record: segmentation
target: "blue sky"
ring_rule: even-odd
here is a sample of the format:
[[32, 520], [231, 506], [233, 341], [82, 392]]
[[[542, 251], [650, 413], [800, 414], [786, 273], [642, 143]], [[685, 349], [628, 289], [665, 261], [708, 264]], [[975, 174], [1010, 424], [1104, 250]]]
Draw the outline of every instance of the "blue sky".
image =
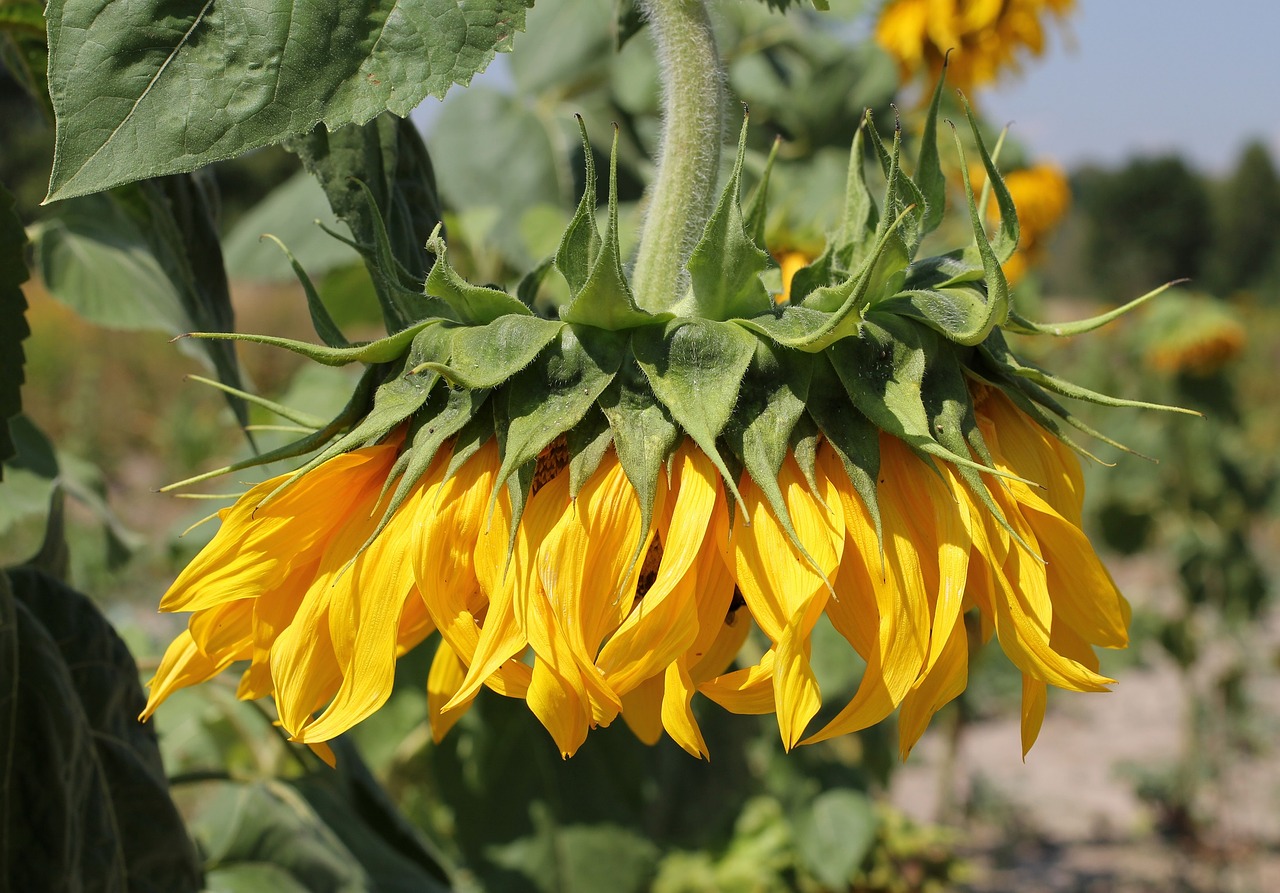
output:
[[1085, 161], [1113, 164], [1135, 154], [1180, 153], [1203, 171], [1217, 172], [1231, 168], [1242, 146], [1251, 138], [1262, 138], [1280, 164], [1280, 3], [1269, 0], [1078, 0], [1077, 13], [1052, 35], [1046, 55], [1027, 64], [1023, 76], [987, 90], [982, 97], [983, 110], [995, 120], [1013, 121], [1013, 131], [1037, 153], [1070, 167]]

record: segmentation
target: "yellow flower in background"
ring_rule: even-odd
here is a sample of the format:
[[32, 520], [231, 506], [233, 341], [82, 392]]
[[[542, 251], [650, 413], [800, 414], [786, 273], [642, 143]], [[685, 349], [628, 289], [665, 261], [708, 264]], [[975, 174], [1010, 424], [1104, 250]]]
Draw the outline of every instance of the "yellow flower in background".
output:
[[1044, 20], [1049, 15], [1061, 20], [1074, 9], [1075, 0], [891, 0], [883, 8], [875, 32], [876, 40], [897, 60], [904, 80], [926, 73], [931, 78], [938, 77], [948, 50], [955, 50], [950, 59], [948, 79], [962, 90], [994, 82], [1006, 71], [1020, 71], [1020, 58], [1023, 54], [1040, 55], [1044, 47]]
[[[1043, 485], [1037, 491], [1015, 480], [993, 487], [1011, 529], [999, 525], [949, 470], [939, 476], [897, 439], [882, 434], [878, 494], [884, 542], [833, 449], [820, 443], [812, 483], [788, 455], [778, 480], [802, 553], [748, 474], [739, 482], [744, 508], [731, 520], [724, 486], [712, 462], [689, 440], [679, 448], [658, 487], [641, 560], [632, 560], [642, 527], [641, 503], [611, 450], [574, 499], [562, 441], [542, 453], [510, 553], [511, 502], [505, 487], [494, 493], [500, 461], [492, 439], [447, 475], [452, 454], [445, 449], [370, 546], [400, 442], [351, 451], [327, 461], [254, 510], [284, 479], [259, 484], [223, 514], [222, 529], [165, 594], [161, 609], [192, 611], [188, 629], [170, 646], [152, 683], [147, 716], [175, 689], [204, 681], [239, 661], [247, 661], [238, 690], [242, 698], [274, 697], [283, 728], [296, 740], [317, 745], [353, 727], [390, 696], [396, 659], [436, 629], [440, 637], [428, 682], [430, 723], [439, 741], [484, 687], [527, 702], [567, 757], [580, 747], [590, 730], [622, 717], [641, 739], [653, 744], [664, 731], [692, 755], [709, 755], [690, 703], [699, 694], [737, 713], [775, 713], [785, 747], [873, 726], [901, 706], [900, 735], [905, 756], [935, 712], [965, 688], [969, 652], [962, 614], [975, 608], [1027, 681], [1025, 748], [1038, 731], [1046, 683], [1084, 692], [1105, 689], [1090, 646], [1123, 647], [1128, 610], [1079, 528], [1082, 484], [1075, 458], [996, 393], [979, 395], [978, 422], [999, 469]], [[809, 662], [809, 636], [823, 613], [869, 666], [855, 698], [827, 725], [804, 738], [823, 701]], [[757, 664], [728, 669], [754, 626], [770, 645]]]
[[1178, 373], [1202, 376], [1212, 375], [1242, 355], [1247, 342], [1247, 335], [1244, 325], [1228, 305], [1212, 297], [1177, 292], [1161, 303], [1151, 315], [1141, 334], [1144, 361], [1149, 368], [1165, 373]]
[[[1004, 176], [1005, 184], [1017, 208], [1020, 231], [1018, 250], [1003, 264], [1006, 277], [1011, 285], [1021, 280], [1029, 268], [1035, 266], [1042, 258], [1049, 238], [1070, 209], [1071, 199], [1070, 185], [1064, 171], [1054, 164], [1042, 164], [1010, 172]], [[988, 215], [993, 221], [1000, 215], [993, 202], [988, 207]]]

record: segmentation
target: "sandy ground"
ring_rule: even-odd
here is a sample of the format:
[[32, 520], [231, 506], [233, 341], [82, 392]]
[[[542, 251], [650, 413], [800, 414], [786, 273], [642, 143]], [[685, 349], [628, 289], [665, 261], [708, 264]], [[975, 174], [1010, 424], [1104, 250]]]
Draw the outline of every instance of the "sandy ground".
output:
[[[1185, 700], [1181, 674], [1155, 647], [1144, 653], [1146, 666], [1126, 669], [1113, 693], [1098, 696], [1053, 691], [1041, 736], [1025, 762], [1021, 761], [1018, 717], [975, 723], [960, 738], [950, 794], [953, 803], [970, 804], [962, 824], [975, 874], [971, 889], [988, 893], [1082, 893], [1172, 891], [1263, 893], [1280, 890], [1280, 764], [1269, 741], [1257, 753], [1230, 763], [1223, 778], [1206, 788], [1202, 811], [1211, 818], [1206, 832], [1194, 841], [1158, 831], [1159, 816], [1134, 793], [1133, 770], [1158, 769], [1177, 760], [1185, 731]], [[890, 799], [916, 820], [946, 819], [943, 794], [947, 744], [944, 735], [928, 736], [894, 779]], [[1158, 598], [1167, 581], [1149, 559], [1112, 564], [1121, 588], [1137, 600]], [[1280, 680], [1268, 679], [1251, 687], [1251, 698], [1273, 729], [1280, 717]]]

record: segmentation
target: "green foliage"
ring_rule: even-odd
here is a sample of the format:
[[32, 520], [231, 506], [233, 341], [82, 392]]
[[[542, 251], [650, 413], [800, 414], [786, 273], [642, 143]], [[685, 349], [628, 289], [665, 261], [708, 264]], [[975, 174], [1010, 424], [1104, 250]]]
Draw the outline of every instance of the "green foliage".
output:
[[31, 333], [24, 316], [28, 305], [20, 286], [28, 277], [25, 258], [26, 234], [15, 211], [12, 195], [0, 185], [0, 437], [0, 480], [3, 480], [3, 462], [15, 455], [16, 449], [9, 429], [10, 421], [21, 412], [21, 386], [24, 380], [23, 365], [25, 358], [21, 342]]
[[[207, 175], [181, 175], [157, 180], [148, 180], [65, 204], [37, 229], [36, 241], [37, 262], [48, 290], [87, 318], [108, 327], [155, 329], [174, 335], [192, 331], [227, 332], [234, 330], [234, 315], [217, 231], [217, 194], [212, 180]], [[242, 386], [234, 351], [228, 343], [206, 342], [204, 353], [222, 381], [233, 388]], [[228, 401], [243, 424], [247, 420], [244, 405], [231, 394]]]
[[1215, 290], [1224, 295], [1252, 286], [1280, 283], [1280, 238], [1275, 222], [1280, 219], [1280, 178], [1268, 150], [1262, 143], [1254, 142], [1243, 150], [1235, 169], [1222, 185], [1215, 198], [1216, 220], [1209, 273]]
[[181, 891], [200, 889], [200, 872], [193, 849], [171, 800], [153, 731], [135, 720], [144, 703], [132, 656], [89, 600], [37, 569], [23, 567], [0, 574], [0, 666], [4, 666], [4, 690], [0, 692], [0, 766], [0, 875], [6, 888], [18, 890]]
[[1183, 161], [1173, 156], [1154, 159], [1135, 159], [1118, 171], [1087, 169], [1073, 177], [1072, 191], [1087, 219], [1085, 258], [1100, 293], [1110, 299], [1120, 299], [1149, 290], [1156, 283], [1201, 275], [1213, 233], [1210, 202], [1204, 183]]
[[322, 123], [331, 130], [366, 122], [387, 110], [405, 117], [428, 94], [441, 97], [453, 83], [467, 84], [500, 51], [507, 51], [533, 0], [424, 0], [370, 12], [348, 5], [293, 7], [270, 0], [235, 0], [159, 17], [150, 6], [119, 5], [103, 0], [52, 0], [47, 9], [50, 39], [49, 88], [59, 127], [49, 199], [65, 199], [144, 178], [182, 172], [306, 133]]
[[420, 284], [430, 264], [426, 242], [440, 223], [441, 213], [431, 159], [413, 123], [383, 113], [372, 121], [327, 133], [322, 127], [286, 143], [325, 190], [334, 213], [352, 232], [356, 247], [365, 258], [389, 333], [420, 319], [430, 307], [420, 293]]
[[265, 196], [235, 224], [222, 241], [228, 276], [234, 280], [291, 282], [296, 276], [287, 257], [276, 244], [262, 237], [267, 234], [277, 237], [290, 251], [303, 269], [316, 277], [359, 260], [357, 252], [324, 231], [323, 226], [351, 239], [350, 230], [334, 215], [324, 192], [314, 177], [301, 170]]

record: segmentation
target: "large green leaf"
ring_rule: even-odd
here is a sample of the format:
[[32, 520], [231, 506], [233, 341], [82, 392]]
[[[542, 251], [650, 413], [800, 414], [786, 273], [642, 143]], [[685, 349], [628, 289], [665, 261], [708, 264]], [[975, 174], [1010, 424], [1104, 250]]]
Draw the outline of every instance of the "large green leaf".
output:
[[14, 209], [14, 198], [0, 185], [0, 480], [3, 479], [2, 463], [15, 454], [15, 446], [9, 432], [9, 420], [21, 412], [21, 386], [24, 380], [23, 366], [25, 359], [22, 342], [31, 332], [25, 318], [27, 303], [20, 286], [28, 277], [24, 255], [25, 231]]
[[[425, 244], [442, 217], [432, 163], [422, 139], [412, 123], [384, 113], [371, 122], [330, 132], [319, 126], [305, 137], [291, 140], [285, 145], [299, 156], [307, 170], [317, 178], [327, 194], [333, 211], [350, 229], [357, 243], [362, 247], [389, 330], [395, 331], [427, 315], [420, 285], [431, 263]], [[379, 258], [376, 249], [385, 234], [387, 258]]]
[[180, 4], [102, 0], [52, 0], [47, 9], [50, 44], [50, 92], [59, 124], [49, 199], [67, 198], [143, 178], [185, 171], [310, 131], [321, 122], [332, 131], [350, 123], [363, 124], [386, 110], [404, 117], [428, 95], [442, 96], [454, 82], [465, 84], [500, 51], [508, 50], [533, 0], [408, 0], [404, 2], [295, 4], [278, 0], [226, 0]]
[[202, 886], [194, 851], [171, 799], [152, 728], [135, 720], [145, 702], [132, 656], [90, 600], [34, 568], [17, 568], [0, 575], [0, 778], [0, 888], [16, 890], [75, 890], [132, 893], [199, 890]]
[[852, 877], [870, 851], [875, 841], [878, 822], [871, 799], [862, 791], [845, 788], [825, 791], [819, 794], [793, 817], [798, 861], [828, 889], [842, 889], [849, 886]]

